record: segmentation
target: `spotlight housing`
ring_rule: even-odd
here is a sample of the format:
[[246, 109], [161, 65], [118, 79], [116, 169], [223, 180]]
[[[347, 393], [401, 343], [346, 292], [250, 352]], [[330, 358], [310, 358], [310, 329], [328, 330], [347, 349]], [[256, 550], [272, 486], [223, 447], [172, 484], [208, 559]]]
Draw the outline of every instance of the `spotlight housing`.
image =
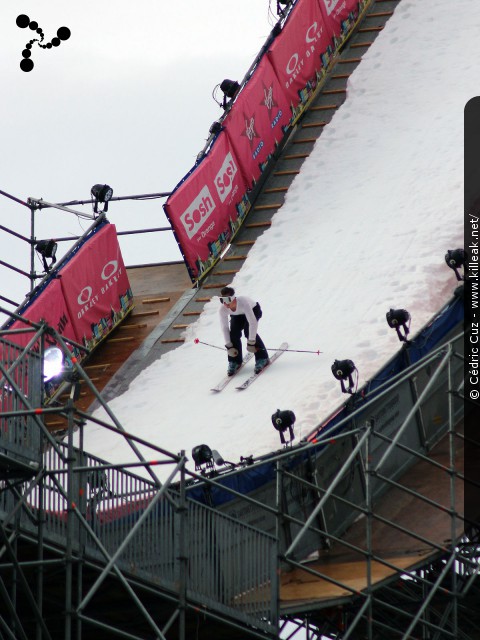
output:
[[[331, 367], [332, 374], [336, 379], [340, 381], [342, 393], [347, 393], [351, 394], [355, 393], [356, 388], [358, 381], [358, 371], [352, 360], [347, 359], [343, 360], [335, 360]], [[348, 381], [348, 387], [344, 384]]]
[[[277, 411], [271, 416], [271, 420], [274, 427], [279, 433], [281, 443], [285, 445], [291, 443], [295, 438], [293, 429], [296, 419], [294, 412], [290, 410], [283, 410], [277, 409]], [[284, 435], [288, 428], [290, 438], [287, 442]]]
[[[43, 264], [45, 273], [49, 273], [53, 265], [56, 261], [56, 253], [58, 246], [56, 242], [52, 239], [48, 240], [41, 240], [36, 243], [35, 248], [41, 257]], [[50, 264], [47, 263], [47, 258], [51, 260]]]
[[195, 446], [192, 450], [192, 457], [195, 463], [195, 469], [196, 471], [200, 470], [204, 472], [208, 469], [213, 469], [214, 464], [214, 460], [212, 451], [209, 446], [205, 444]]
[[[390, 309], [386, 314], [386, 319], [388, 324], [390, 328], [394, 328], [400, 341], [408, 342], [407, 337], [409, 333], [410, 329], [410, 315], [408, 311], [404, 309]], [[402, 332], [402, 328], [403, 330], [403, 335]]]
[[459, 281], [465, 280], [465, 276], [460, 274], [458, 270], [465, 265], [467, 258], [467, 254], [464, 249], [460, 248], [453, 250], [448, 250], [445, 256], [445, 260], [447, 265], [454, 271], [457, 279]]
[[113, 195], [113, 189], [109, 185], [105, 184], [95, 184], [91, 189], [91, 194], [94, 201], [94, 213], [98, 213], [98, 203], [104, 203], [104, 207], [102, 212], [108, 212], [108, 203], [111, 199]]
[[228, 79], [225, 79], [221, 82], [220, 87], [221, 90], [224, 94], [223, 103], [222, 105], [224, 109], [226, 109], [227, 103], [227, 99], [230, 100], [234, 99], [238, 92], [240, 88], [239, 82]]

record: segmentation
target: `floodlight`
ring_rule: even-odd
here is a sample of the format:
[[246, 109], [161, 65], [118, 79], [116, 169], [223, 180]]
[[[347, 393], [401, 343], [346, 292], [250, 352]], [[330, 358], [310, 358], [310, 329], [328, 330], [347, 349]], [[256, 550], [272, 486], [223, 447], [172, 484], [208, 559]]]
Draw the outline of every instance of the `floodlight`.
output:
[[[332, 373], [336, 379], [340, 381], [342, 393], [346, 393], [353, 394], [358, 382], [358, 371], [352, 360], [344, 359], [346, 360], [335, 360], [331, 367]], [[344, 385], [347, 380], [349, 384], [348, 388]], [[353, 380], [355, 376], [356, 380]]]
[[209, 446], [205, 444], [202, 444], [197, 446], [192, 449], [192, 457], [195, 463], [195, 471], [201, 470], [203, 471], [213, 468], [214, 464], [213, 455], [212, 451]]
[[58, 347], [50, 347], [45, 350], [43, 360], [43, 376], [45, 382], [57, 377], [63, 372], [64, 358], [62, 350]]
[[91, 194], [94, 200], [94, 213], [98, 213], [98, 203], [104, 203], [104, 207], [102, 212], [108, 212], [108, 203], [111, 199], [113, 195], [113, 189], [109, 185], [105, 184], [95, 184], [91, 189]]
[[467, 258], [467, 253], [461, 248], [454, 250], [448, 250], [445, 256], [446, 263], [455, 273], [457, 280], [465, 280], [465, 276], [460, 275], [458, 269], [465, 265]]
[[[56, 253], [58, 245], [53, 239], [48, 240], [42, 240], [37, 242], [35, 246], [36, 251], [38, 252], [42, 259], [43, 264], [45, 273], [49, 273], [53, 264], [56, 262]], [[47, 264], [47, 258], [51, 260], [50, 264]]]
[[225, 109], [227, 105], [227, 99], [233, 99], [237, 94], [240, 88], [238, 81], [233, 81], [229, 79], [224, 79], [220, 85], [220, 88], [224, 95], [222, 106]]
[[[404, 309], [390, 309], [386, 315], [386, 319], [388, 324], [390, 328], [394, 328], [400, 341], [408, 342], [407, 337], [410, 330], [410, 315], [408, 311]], [[403, 328], [404, 333], [402, 335], [401, 329]]]
[[213, 122], [209, 130], [209, 133], [212, 135], [217, 135], [222, 130], [222, 126], [220, 122], [218, 121], [214, 121], [216, 122]]
[[[296, 418], [294, 412], [290, 410], [283, 410], [277, 409], [277, 411], [271, 416], [271, 420], [274, 427], [279, 433], [280, 439], [282, 444], [286, 444], [291, 443], [295, 437], [293, 430]], [[286, 442], [284, 434], [287, 429], [289, 430], [290, 439], [289, 439], [288, 443]]]

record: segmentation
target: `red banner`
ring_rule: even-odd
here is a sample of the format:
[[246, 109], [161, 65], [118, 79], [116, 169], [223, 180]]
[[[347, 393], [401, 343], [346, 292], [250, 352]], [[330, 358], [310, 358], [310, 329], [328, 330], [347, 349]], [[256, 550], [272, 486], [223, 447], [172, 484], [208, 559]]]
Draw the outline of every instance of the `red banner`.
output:
[[[63, 295], [60, 279], [53, 279], [47, 286], [21, 315], [27, 319], [36, 322], [43, 320], [58, 331], [62, 336], [75, 342], [79, 342], [74, 323], [71, 317]], [[7, 335], [6, 339], [24, 348], [34, 335], [32, 331], [27, 333]], [[17, 319], [12, 325], [7, 328], [10, 330], [27, 329], [28, 325]], [[56, 344], [51, 336], [46, 336], [46, 346]]]
[[[133, 297], [117, 238], [115, 226], [107, 223], [85, 240], [77, 252], [54, 276], [32, 302], [19, 314], [34, 322], [45, 321], [63, 336], [92, 350], [100, 340], [119, 323], [133, 306]], [[24, 347], [34, 334], [30, 333], [8, 335], [7, 340]], [[24, 329], [28, 326], [17, 320], [8, 329]], [[51, 336], [46, 336], [46, 346], [56, 344]], [[76, 356], [81, 358], [86, 354], [72, 348]]]
[[241, 168], [249, 189], [253, 186], [266, 167], [272, 154], [283, 139], [292, 115], [289, 102], [267, 57], [264, 56], [256, 69], [254, 74], [236, 100], [234, 107], [228, 114], [223, 123], [230, 141], [238, 158], [241, 158]]
[[[323, 15], [323, 19], [330, 37], [333, 38], [335, 50], [341, 45], [353, 27], [358, 15], [359, 0], [317, 0], [320, 6], [321, 11]], [[360, 2], [360, 4], [365, 4], [365, 2]]]
[[80, 251], [61, 269], [61, 279], [62, 291], [80, 342], [91, 349], [124, 318], [133, 305], [133, 297], [117, 238], [115, 226], [107, 223], [82, 246]]
[[317, 86], [319, 75], [323, 67], [327, 65], [333, 50], [330, 34], [325, 25], [323, 15], [317, 0], [298, 0], [287, 20], [280, 35], [266, 53], [291, 104], [294, 116], [296, 115], [298, 106], [306, 102]]
[[203, 160], [169, 198], [164, 206], [166, 214], [172, 225], [193, 280], [205, 272], [214, 264], [241, 224], [250, 207], [245, 180], [240, 170], [236, 154], [225, 133], [221, 132]]

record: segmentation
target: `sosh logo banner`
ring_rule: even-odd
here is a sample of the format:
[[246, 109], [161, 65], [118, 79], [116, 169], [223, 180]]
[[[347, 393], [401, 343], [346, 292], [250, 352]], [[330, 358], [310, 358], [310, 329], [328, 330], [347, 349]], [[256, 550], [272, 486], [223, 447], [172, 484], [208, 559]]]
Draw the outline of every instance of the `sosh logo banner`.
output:
[[35, 43], [42, 49], [47, 50], [58, 47], [62, 41], [66, 41], [70, 38], [71, 32], [68, 27], [63, 26], [58, 29], [55, 37], [45, 44], [43, 44], [45, 37], [42, 29], [36, 21], [31, 19], [25, 14], [22, 14], [17, 17], [16, 22], [17, 26], [22, 29], [29, 29], [37, 35], [33, 38], [25, 45], [25, 49], [22, 52], [23, 59], [20, 63], [21, 70], [25, 72], [29, 72], [33, 69], [34, 65], [32, 58], [32, 48]]

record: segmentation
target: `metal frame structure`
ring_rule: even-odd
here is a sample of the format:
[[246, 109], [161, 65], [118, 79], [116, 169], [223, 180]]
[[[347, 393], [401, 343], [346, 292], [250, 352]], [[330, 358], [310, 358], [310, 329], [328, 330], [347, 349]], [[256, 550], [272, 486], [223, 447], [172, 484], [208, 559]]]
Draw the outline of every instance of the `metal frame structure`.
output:
[[[184, 452], [177, 456], [125, 432], [78, 362], [48, 404], [38, 393], [45, 336], [51, 335], [69, 356], [68, 346], [54, 328], [29, 323], [30, 340], [24, 350], [7, 341], [9, 331], [0, 337], [2, 360], [0, 367], [0, 593], [0, 638], [96, 638], [166, 638], [209, 637], [273, 638], [285, 633], [286, 621], [296, 625], [288, 637], [328, 638], [453, 638], [472, 640], [480, 630], [479, 614], [464, 615], [469, 604], [479, 600], [480, 523], [466, 521], [458, 496], [465, 479], [457, 449], [462, 442], [463, 362], [458, 335], [382, 387], [331, 430], [311, 442], [269, 457], [268, 464], [274, 465], [277, 481], [264, 492], [242, 495], [222, 481], [233, 474], [206, 476], [188, 471]], [[395, 492], [409, 496], [449, 521], [449, 542], [441, 542], [383, 514], [378, 505]], [[86, 424], [115, 432], [133, 449], [137, 462], [121, 465], [110, 464], [84, 452], [82, 436]], [[408, 568], [376, 549], [375, 528], [378, 523], [429, 550]], [[320, 561], [337, 550], [347, 550], [362, 559], [363, 587], [330, 575]], [[291, 571], [339, 591], [334, 596], [287, 601], [280, 596]], [[441, 502], [404, 481], [416, 463], [425, 465], [447, 479], [449, 490]], [[415, 389], [415, 401], [399, 419], [394, 435], [387, 435], [381, 424], [391, 397], [404, 385]], [[103, 419], [88, 415], [75, 407], [75, 393], [79, 384], [88, 384], [107, 416]], [[230, 493], [231, 502], [217, 509], [191, 499], [190, 489], [201, 486]], [[67, 443], [58, 442], [46, 429], [41, 417], [54, 411], [68, 417]], [[113, 591], [113, 600], [138, 616], [133, 629], [105, 604], [105, 586]], [[271, 525], [250, 525], [247, 518], [237, 517], [241, 503], [254, 519], [262, 511]], [[432, 416], [442, 402], [447, 406], [448, 419], [440, 425]], [[438, 462], [434, 449], [447, 440], [448, 462]], [[364, 527], [362, 544], [347, 539], [350, 529]], [[165, 482], [160, 481], [154, 469], [165, 464], [172, 469]], [[314, 454], [313, 472], [297, 459]], [[415, 448], [403, 436], [410, 431], [420, 434]], [[388, 569], [388, 577], [379, 581], [374, 574], [376, 566]], [[322, 479], [320, 475], [335, 459], [336, 463]], [[238, 468], [232, 474], [248, 473], [249, 468]], [[58, 576], [63, 586], [59, 595], [58, 584], [52, 576]]]

